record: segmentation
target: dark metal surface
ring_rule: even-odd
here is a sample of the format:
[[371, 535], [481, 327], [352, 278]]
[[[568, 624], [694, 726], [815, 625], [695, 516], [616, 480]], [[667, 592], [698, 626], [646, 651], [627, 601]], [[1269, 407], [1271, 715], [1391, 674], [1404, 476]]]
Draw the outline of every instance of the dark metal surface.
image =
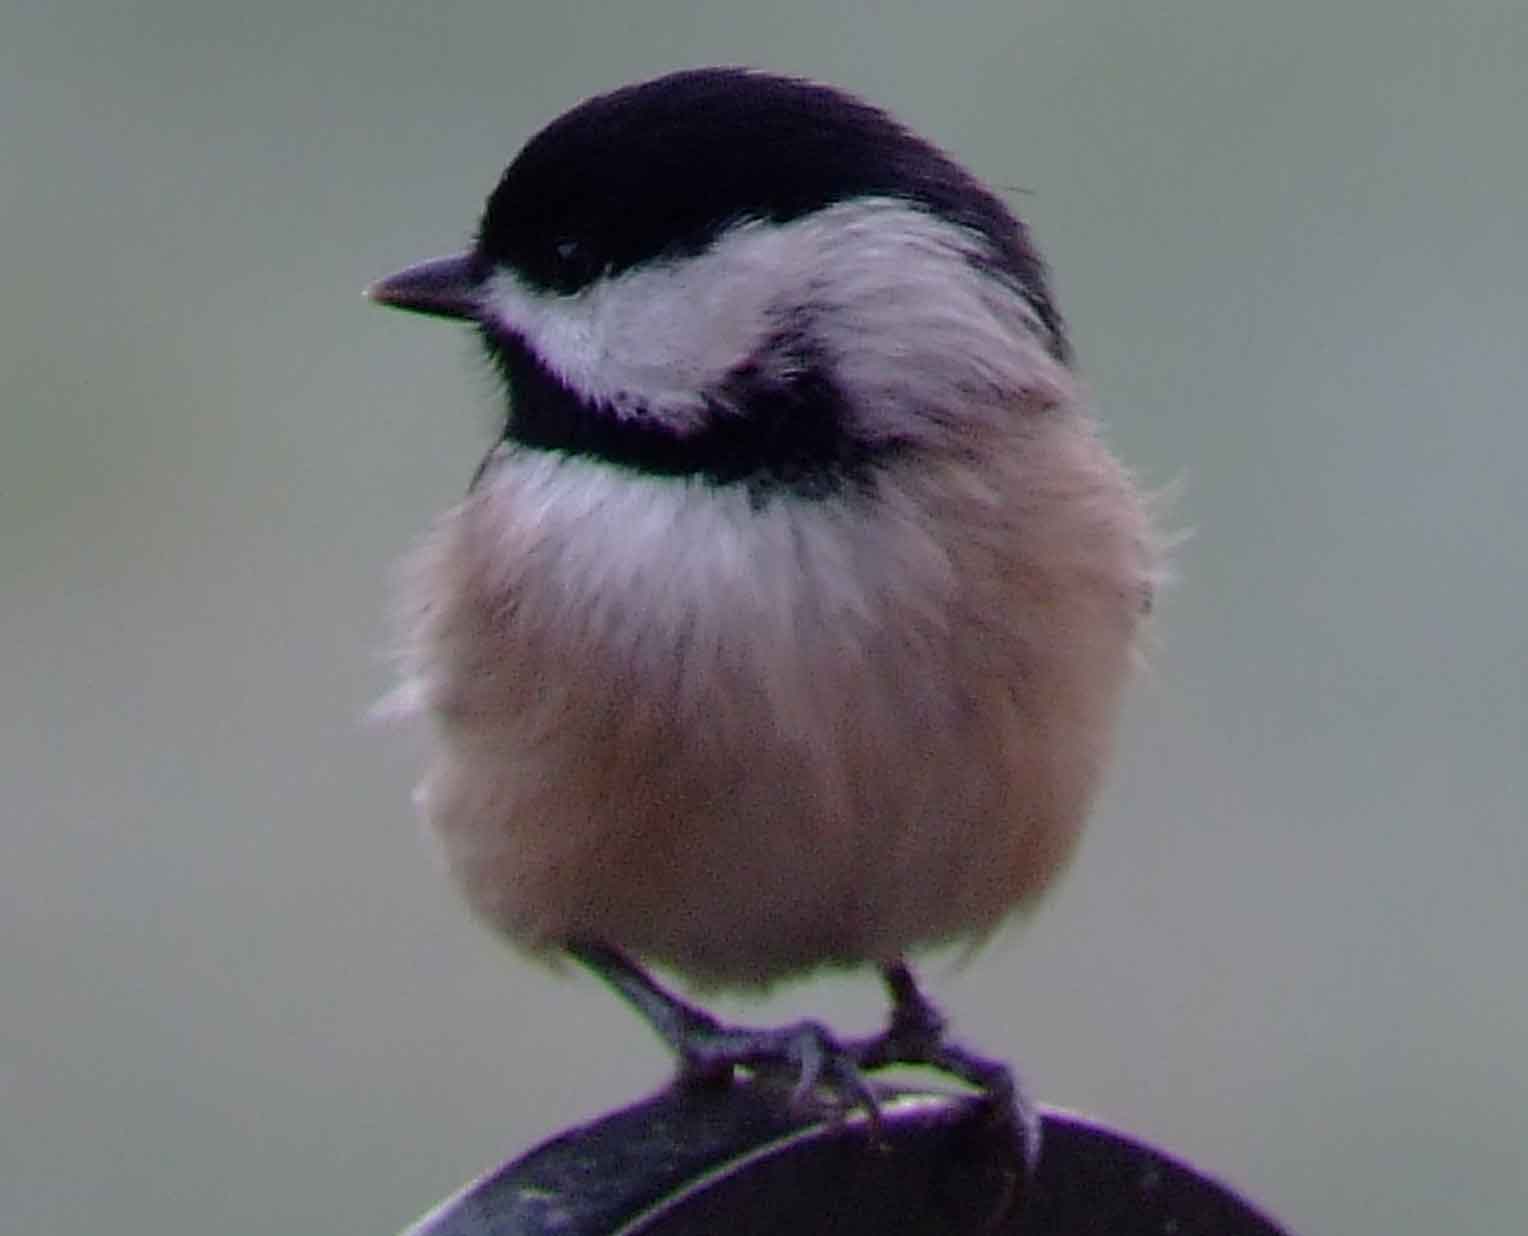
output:
[[1168, 1154], [1072, 1113], [1046, 1108], [1041, 1164], [1026, 1193], [1019, 1185], [1008, 1134], [991, 1126], [978, 1099], [934, 1091], [883, 1089], [880, 1136], [861, 1113], [837, 1122], [791, 1110], [785, 1090], [757, 1082], [712, 1089], [671, 1089], [561, 1135], [472, 1183], [407, 1229], [405, 1236], [604, 1236], [688, 1236], [769, 1233], [997, 1233], [1024, 1236], [1290, 1236], [1236, 1194]]

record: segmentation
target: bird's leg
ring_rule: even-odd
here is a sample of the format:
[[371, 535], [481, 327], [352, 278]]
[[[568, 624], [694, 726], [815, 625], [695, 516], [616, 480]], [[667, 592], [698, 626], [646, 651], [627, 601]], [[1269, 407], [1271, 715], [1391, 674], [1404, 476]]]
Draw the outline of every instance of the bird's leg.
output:
[[680, 1058], [680, 1081], [694, 1083], [729, 1081], [735, 1067], [759, 1071], [786, 1068], [796, 1077], [792, 1101], [803, 1102], [820, 1088], [846, 1107], [862, 1106], [874, 1121], [879, 1116], [875, 1097], [859, 1071], [858, 1047], [845, 1046], [831, 1036], [821, 1024], [809, 1020], [778, 1028], [729, 1027], [667, 990], [619, 950], [596, 944], [575, 944], [568, 949], [570, 955], [609, 984], [654, 1030]]
[[869, 1071], [900, 1065], [926, 1066], [941, 1071], [986, 1093], [996, 1117], [1012, 1129], [1021, 1142], [1021, 1154], [1031, 1176], [1037, 1162], [1040, 1144], [1040, 1113], [1007, 1066], [998, 1060], [982, 1057], [947, 1039], [944, 1018], [918, 987], [910, 968], [901, 961], [881, 967], [892, 1002], [890, 1022], [884, 1034], [857, 1044], [853, 1053], [861, 1071]]

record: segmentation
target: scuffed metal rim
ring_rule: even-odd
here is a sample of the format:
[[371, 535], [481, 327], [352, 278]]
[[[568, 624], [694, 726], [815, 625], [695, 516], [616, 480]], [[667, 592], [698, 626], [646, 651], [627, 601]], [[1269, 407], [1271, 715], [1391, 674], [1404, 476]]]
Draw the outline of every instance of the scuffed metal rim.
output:
[[765, 1231], [867, 1233], [979, 1231], [1017, 1236], [1197, 1236], [1291, 1236], [1232, 1189], [1180, 1158], [1086, 1115], [1055, 1107], [1043, 1107], [1043, 1142], [1039, 1169], [1027, 1188], [1021, 1188], [1009, 1138], [989, 1121], [977, 1096], [923, 1089], [881, 1088], [881, 1134], [878, 1142], [863, 1112], [840, 1117], [792, 1108], [785, 1087], [754, 1081], [711, 1090], [668, 1089], [557, 1136], [466, 1185], [406, 1229], [402, 1236], [668, 1236], [723, 1232], [730, 1236]]

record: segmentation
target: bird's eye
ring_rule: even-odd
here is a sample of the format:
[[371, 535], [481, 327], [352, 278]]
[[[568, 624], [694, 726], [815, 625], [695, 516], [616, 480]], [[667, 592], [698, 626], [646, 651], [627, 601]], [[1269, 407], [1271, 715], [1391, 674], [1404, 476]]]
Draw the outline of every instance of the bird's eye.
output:
[[599, 266], [591, 248], [576, 238], [564, 237], [555, 242], [553, 249], [559, 283], [568, 288], [578, 287], [591, 281], [599, 274]]

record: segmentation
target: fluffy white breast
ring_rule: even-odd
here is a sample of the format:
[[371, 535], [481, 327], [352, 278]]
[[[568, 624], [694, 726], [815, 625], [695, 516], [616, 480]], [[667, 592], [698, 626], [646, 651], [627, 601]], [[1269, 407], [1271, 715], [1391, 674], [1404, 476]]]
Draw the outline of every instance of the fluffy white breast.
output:
[[1101, 770], [1152, 567], [1151, 533], [1132, 484], [1098, 440], [1024, 295], [982, 268], [979, 237], [900, 203], [861, 201], [783, 225], [743, 224], [701, 255], [608, 278], [576, 296], [544, 297], [501, 275], [492, 286], [493, 313], [567, 383], [620, 414], [661, 416], [678, 428], [712, 412], [703, 395], [783, 330], [802, 329], [848, 399], [862, 441], [897, 440], [868, 483], [817, 498], [643, 472], [603, 461], [506, 442], [464, 502], [442, 519], [415, 559], [409, 589], [408, 704], [432, 714], [437, 746], [420, 801], [471, 904], [508, 937], [540, 951], [597, 938], [710, 980], [756, 983], [824, 963], [892, 958], [912, 947], [982, 934], [1045, 887], [1069, 854]]

